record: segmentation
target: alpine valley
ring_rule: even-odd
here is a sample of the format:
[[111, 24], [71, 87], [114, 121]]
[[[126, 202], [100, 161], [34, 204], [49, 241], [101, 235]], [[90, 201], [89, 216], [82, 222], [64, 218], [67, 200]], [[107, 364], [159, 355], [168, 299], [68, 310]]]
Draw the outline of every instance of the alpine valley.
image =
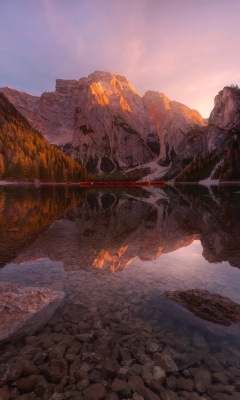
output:
[[125, 77], [105, 72], [96, 71], [87, 77], [76, 80], [65, 80], [57, 79], [55, 92], [45, 93], [38, 97], [6, 87], [0, 89], [4, 96], [36, 131], [40, 132], [45, 139], [84, 166], [89, 173], [106, 176], [110, 179], [118, 179], [131, 173], [132, 179], [158, 179], [182, 181], [200, 181], [208, 178], [226, 181], [240, 179], [240, 89], [234, 85], [226, 87], [215, 97], [214, 107], [208, 120], [203, 119], [199, 113], [178, 102], [169, 100], [165, 94], [154, 91], [148, 91], [141, 97]]

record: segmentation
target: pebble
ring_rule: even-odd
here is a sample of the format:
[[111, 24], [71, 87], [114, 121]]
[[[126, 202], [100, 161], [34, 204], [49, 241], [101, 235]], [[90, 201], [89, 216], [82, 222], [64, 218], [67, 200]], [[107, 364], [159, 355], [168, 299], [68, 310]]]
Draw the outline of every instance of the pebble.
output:
[[98, 383], [90, 385], [88, 388], [87, 388], [83, 390], [83, 393], [86, 400], [101, 400], [105, 398], [107, 394], [106, 390], [104, 386]]
[[118, 379], [115, 379], [112, 384], [111, 386], [111, 390], [114, 392], [118, 393], [122, 396], [131, 396], [131, 389], [129, 385], [126, 381]]
[[212, 377], [211, 373], [207, 370], [201, 369], [196, 369], [190, 369], [190, 372], [193, 374], [194, 378], [195, 389], [198, 393], [203, 394], [207, 391], [207, 389], [211, 383]]
[[154, 364], [162, 368], [165, 372], [170, 373], [174, 373], [178, 371], [179, 369], [175, 362], [174, 361], [169, 355], [155, 352], [153, 355], [153, 358]]

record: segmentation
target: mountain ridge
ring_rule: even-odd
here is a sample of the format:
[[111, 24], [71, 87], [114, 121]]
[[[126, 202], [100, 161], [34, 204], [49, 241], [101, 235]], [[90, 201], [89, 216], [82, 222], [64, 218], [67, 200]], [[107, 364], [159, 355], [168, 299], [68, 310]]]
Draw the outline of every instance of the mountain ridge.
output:
[[[76, 80], [56, 80], [56, 91], [49, 93], [44, 93], [39, 97], [33, 96], [7, 88], [0, 89], [19, 111], [28, 119], [30, 123], [42, 133], [49, 142], [60, 146], [66, 153], [79, 160], [91, 171], [108, 173], [120, 169], [125, 169], [145, 163], [158, 158], [166, 158], [172, 146], [178, 146], [186, 132], [197, 125], [205, 125], [199, 113], [177, 102], [171, 102], [164, 94], [157, 94], [158, 104], [152, 107], [152, 102], [158, 92], [148, 91], [142, 98], [124, 76], [97, 71], [87, 77]], [[168, 144], [166, 132], [170, 129], [174, 133], [170, 136]], [[155, 118], [154, 114], [162, 121], [161, 127]], [[193, 112], [194, 118], [190, 117]]]
[[[25, 117], [31, 124], [41, 132], [48, 141], [60, 147], [65, 153], [78, 160], [81, 164], [85, 165], [88, 171], [99, 174], [107, 174], [139, 167], [154, 161], [169, 169], [157, 177], [162, 179], [191, 180], [199, 180], [207, 177], [214, 173], [215, 177], [231, 179], [240, 179], [238, 168], [236, 174], [230, 173], [225, 174], [226, 167], [227, 150], [232, 147], [230, 159], [235, 165], [238, 158], [234, 149], [238, 148], [240, 127], [240, 100], [238, 87], [225, 87], [215, 98], [213, 110], [208, 120], [208, 125], [198, 112], [176, 101], [171, 101], [165, 94], [150, 90], [141, 97], [126, 77], [101, 71], [96, 71], [86, 77], [75, 80], [69, 80], [57, 79], [55, 92], [44, 92], [40, 97], [34, 96], [8, 88], [0, 89], [8, 99]], [[197, 176], [191, 172], [200, 169], [200, 164], [203, 164], [206, 171]], [[214, 172], [218, 163], [224, 166]], [[211, 168], [206, 168], [206, 164], [211, 164]]]

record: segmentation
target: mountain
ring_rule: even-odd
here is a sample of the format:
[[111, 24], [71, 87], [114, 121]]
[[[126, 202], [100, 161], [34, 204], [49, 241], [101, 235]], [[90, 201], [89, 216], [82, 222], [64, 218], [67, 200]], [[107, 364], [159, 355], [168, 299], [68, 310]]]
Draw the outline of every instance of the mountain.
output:
[[[44, 93], [39, 97], [33, 96], [8, 88], [0, 89], [8, 99], [27, 119], [34, 128], [39, 130], [50, 143], [57, 145], [65, 152], [85, 165], [89, 171], [109, 173], [121, 169], [132, 168], [155, 160], [168, 164], [176, 153], [181, 152], [185, 158], [189, 156], [188, 148], [196, 130], [201, 139], [205, 124], [200, 114], [179, 103], [170, 100], [162, 93], [148, 91], [142, 98], [125, 77], [105, 72], [96, 71], [87, 77], [77, 80], [56, 80], [56, 91], [49, 93]], [[198, 137], [197, 142], [200, 146], [200, 141]]]
[[72, 159], [64, 154], [46, 141], [38, 131], [34, 130], [30, 124], [16, 109], [7, 99], [2, 92], [0, 95], [0, 179], [33, 179], [38, 178], [46, 181], [75, 181], [87, 179], [87, 173], [85, 169]]
[[225, 87], [214, 99], [214, 107], [208, 120], [208, 125], [206, 130], [204, 139], [206, 144], [203, 152], [199, 154], [193, 152], [193, 156], [187, 166], [182, 165], [183, 169], [177, 176], [175, 180], [186, 181], [196, 181], [209, 177], [213, 179], [232, 180], [240, 180], [240, 89], [236, 86]]
[[192, 139], [192, 132], [198, 131], [200, 132], [204, 132], [205, 123], [198, 111], [189, 108], [182, 104], [175, 101], [170, 101], [167, 96], [159, 92], [147, 91], [143, 97], [144, 106], [147, 113], [148, 124], [151, 135], [155, 134], [159, 138], [161, 150], [159, 160], [167, 162], [176, 154], [180, 152], [187, 157], [188, 155], [189, 140]]
[[[216, 97], [213, 110], [208, 120], [204, 120], [199, 113], [178, 102], [169, 100], [163, 93], [148, 91], [141, 97], [127, 79], [122, 76], [105, 72], [97, 71], [87, 77], [76, 80], [57, 80], [55, 92], [44, 93], [39, 97], [34, 96], [5, 87], [0, 90], [34, 128], [39, 130], [46, 139], [85, 166], [89, 172], [107, 174], [123, 170], [124, 174], [130, 170], [131, 176], [137, 179], [160, 179], [182, 181], [198, 181], [208, 178], [226, 180], [240, 180], [240, 89], [236, 86], [225, 87]], [[110, 178], [119, 179], [118, 173]]]

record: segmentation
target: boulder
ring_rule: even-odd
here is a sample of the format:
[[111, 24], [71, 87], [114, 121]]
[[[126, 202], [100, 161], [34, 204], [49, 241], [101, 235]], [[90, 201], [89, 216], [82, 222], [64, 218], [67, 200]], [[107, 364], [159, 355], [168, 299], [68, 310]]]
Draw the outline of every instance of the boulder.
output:
[[9, 282], [2, 282], [0, 285], [0, 343], [25, 336], [33, 335], [37, 330], [44, 326], [51, 317], [64, 298], [64, 293], [59, 291], [53, 291], [47, 288], [35, 287], [25, 287], [21, 285]]
[[[168, 298], [178, 303], [184, 307], [177, 306], [175, 314], [173, 306], [173, 315], [180, 317], [180, 316], [191, 324], [206, 328], [213, 333], [225, 334], [234, 334], [239, 335], [240, 331], [240, 305], [234, 302], [228, 298], [215, 293], [210, 293], [208, 290], [192, 289], [191, 290], [181, 291], [167, 291], [163, 294]], [[198, 318], [194, 318], [193, 314]]]

